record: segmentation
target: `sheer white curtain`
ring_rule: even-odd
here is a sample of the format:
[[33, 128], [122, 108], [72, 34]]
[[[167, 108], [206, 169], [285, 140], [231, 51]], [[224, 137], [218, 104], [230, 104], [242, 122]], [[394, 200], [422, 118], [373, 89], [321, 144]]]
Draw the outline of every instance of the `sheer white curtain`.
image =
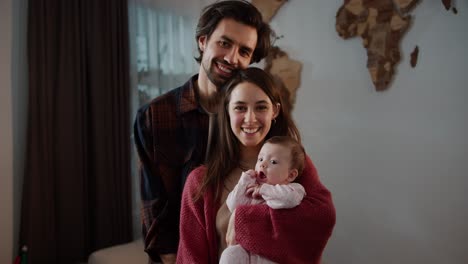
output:
[[[194, 59], [197, 54], [195, 38], [195, 30], [197, 19], [201, 10], [199, 1], [193, 1], [173, 0], [169, 1], [153, 0], [129, 0], [129, 15], [131, 79], [132, 84], [131, 109], [131, 117], [134, 118], [138, 108], [155, 97], [183, 84], [194, 74], [198, 72], [198, 65]], [[139, 181], [137, 170], [137, 156], [133, 139], [133, 128], [131, 127], [132, 163], [133, 216], [134, 238], [141, 237], [140, 216], [139, 212], [140, 206]]]

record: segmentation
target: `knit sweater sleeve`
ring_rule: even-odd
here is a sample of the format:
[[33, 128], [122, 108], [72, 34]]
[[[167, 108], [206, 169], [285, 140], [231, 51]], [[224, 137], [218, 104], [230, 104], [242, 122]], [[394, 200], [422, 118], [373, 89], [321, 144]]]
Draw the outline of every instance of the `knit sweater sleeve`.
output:
[[236, 208], [235, 225], [236, 241], [244, 248], [253, 254], [257, 254], [279, 263], [320, 263], [321, 256], [335, 224], [335, 210], [330, 192], [322, 185], [318, 177], [316, 169], [308, 156], [305, 168], [298, 181], [305, 189], [306, 195], [298, 206], [288, 209], [275, 210], [265, 204], [255, 205], [241, 205]]
[[202, 166], [191, 172], [187, 179], [182, 196], [180, 220], [180, 238], [177, 255], [177, 263], [217, 263], [217, 252], [215, 252], [213, 243], [214, 243], [212, 235], [208, 230], [212, 230], [206, 226], [212, 224], [205, 213], [206, 204], [209, 203], [205, 195], [194, 203], [193, 196], [197, 191], [206, 170], [206, 168]]

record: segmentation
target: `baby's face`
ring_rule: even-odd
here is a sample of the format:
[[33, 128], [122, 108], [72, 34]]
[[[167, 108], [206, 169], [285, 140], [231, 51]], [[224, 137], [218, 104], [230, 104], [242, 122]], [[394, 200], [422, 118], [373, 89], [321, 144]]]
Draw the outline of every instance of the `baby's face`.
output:
[[255, 169], [257, 173], [257, 181], [260, 183], [266, 183], [274, 185], [277, 184], [286, 184], [291, 182], [290, 177], [291, 167], [290, 169], [291, 159], [291, 150], [287, 147], [277, 144], [265, 143], [259, 153]]

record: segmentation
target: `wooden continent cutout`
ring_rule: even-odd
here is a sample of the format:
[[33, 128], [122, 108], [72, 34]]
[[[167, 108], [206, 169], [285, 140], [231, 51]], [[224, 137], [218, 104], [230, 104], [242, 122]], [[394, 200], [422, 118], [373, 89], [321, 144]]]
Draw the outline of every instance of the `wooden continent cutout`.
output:
[[442, 0], [442, 2], [444, 6], [446, 9], [446, 10], [450, 10], [450, 9], [452, 5], [452, 1], [450, 0]]
[[408, 13], [420, 0], [345, 0], [343, 5], [338, 10], [336, 16], [336, 30], [341, 38], [346, 39], [357, 36], [361, 36], [363, 45], [367, 50], [367, 67], [373, 83], [377, 91], [382, 91], [388, 88], [395, 72], [395, 66], [400, 60], [400, 42], [404, 34], [408, 29], [411, 21], [411, 17]]
[[293, 110], [296, 96], [296, 92], [300, 85], [301, 72], [302, 68], [302, 63], [296, 60], [290, 59], [286, 52], [282, 51], [280, 48], [275, 46], [271, 50], [265, 60], [265, 71], [269, 72], [274, 78], [276, 83], [280, 90], [283, 99], [284, 107], [291, 111]]
[[265, 23], [269, 23], [273, 17], [279, 9], [287, 0], [252, 0], [251, 2], [260, 12], [262, 14], [263, 20]]
[[412, 52], [411, 51], [410, 58], [410, 63], [411, 67], [413, 67], [414, 68], [417, 64], [418, 57], [419, 51], [419, 47], [416, 45]]

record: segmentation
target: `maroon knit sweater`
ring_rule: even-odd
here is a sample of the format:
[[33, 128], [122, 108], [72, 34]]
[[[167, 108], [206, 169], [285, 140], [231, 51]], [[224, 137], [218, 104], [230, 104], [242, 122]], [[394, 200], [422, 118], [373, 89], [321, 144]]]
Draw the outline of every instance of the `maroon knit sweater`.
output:
[[[306, 195], [299, 206], [289, 209], [272, 209], [265, 204], [255, 205], [242, 205], [237, 207], [235, 223], [236, 240], [240, 245], [251, 253], [260, 255], [266, 258], [279, 263], [320, 263], [321, 256], [335, 224], [335, 210], [330, 193], [320, 182], [316, 169], [311, 160], [307, 157], [304, 171], [297, 181], [306, 189]], [[218, 263], [218, 245], [215, 224], [215, 217], [219, 206], [215, 203], [213, 192], [207, 191], [203, 197], [194, 203], [192, 198], [196, 192], [206, 171], [206, 167], [202, 166], [191, 172], [186, 182], [182, 197], [182, 204], [180, 222], [180, 239], [177, 257], [177, 263]]]

